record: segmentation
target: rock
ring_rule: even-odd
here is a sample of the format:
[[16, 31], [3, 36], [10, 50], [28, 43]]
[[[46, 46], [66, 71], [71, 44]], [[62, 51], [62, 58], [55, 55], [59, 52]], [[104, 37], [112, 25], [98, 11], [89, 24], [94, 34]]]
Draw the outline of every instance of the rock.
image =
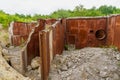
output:
[[[50, 75], [51, 76], [49, 76], [51, 80], [57, 80], [54, 78], [59, 78], [59, 80], [120, 80], [120, 65], [118, 65], [120, 59], [120, 55], [119, 55], [120, 53], [118, 51], [114, 51], [114, 49], [108, 48], [83, 48], [83, 49], [71, 51], [72, 50], [66, 51], [64, 51], [63, 55], [58, 56], [54, 58], [52, 65], [51, 63]], [[56, 67], [53, 66], [56, 65]]]
[[103, 78], [105, 78], [109, 76], [107, 71], [100, 71], [100, 76]]
[[14, 47], [15, 46], [10, 46], [9, 49], [13, 49]]
[[117, 60], [120, 60], [120, 54], [117, 54], [116, 57]]
[[73, 62], [68, 62], [67, 64], [68, 68], [70, 68], [74, 65]]
[[2, 49], [2, 53], [5, 59], [5, 60], [9, 62], [11, 57], [8, 50], [6, 49]]
[[3, 56], [4, 55], [9, 55], [9, 53], [7, 49], [2, 49]]
[[[30, 79], [35, 80], [41, 80], [41, 74], [39, 68], [37, 69], [32, 70], [32, 69], [26, 72], [25, 75], [29, 77]], [[29, 67], [30, 67], [30, 66], [29, 65]]]
[[34, 57], [36, 58], [32, 59], [31, 64], [32, 69], [35, 69], [39, 67], [40, 65], [40, 57]]
[[120, 80], [120, 76], [119, 75], [115, 73], [113, 76], [113, 79], [116, 80]]
[[32, 70], [32, 68], [29, 64], [27, 68], [28, 71]]
[[66, 65], [62, 65], [61, 67], [61, 71], [67, 71], [68, 69]]

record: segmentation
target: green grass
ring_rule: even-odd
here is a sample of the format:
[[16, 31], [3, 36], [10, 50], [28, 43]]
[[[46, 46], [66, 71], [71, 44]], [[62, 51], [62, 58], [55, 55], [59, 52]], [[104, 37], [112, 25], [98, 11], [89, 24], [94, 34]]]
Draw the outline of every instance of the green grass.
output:
[[111, 45], [107, 46], [100, 46], [100, 48], [111, 48], [115, 51], [118, 51], [118, 47], [114, 45]]

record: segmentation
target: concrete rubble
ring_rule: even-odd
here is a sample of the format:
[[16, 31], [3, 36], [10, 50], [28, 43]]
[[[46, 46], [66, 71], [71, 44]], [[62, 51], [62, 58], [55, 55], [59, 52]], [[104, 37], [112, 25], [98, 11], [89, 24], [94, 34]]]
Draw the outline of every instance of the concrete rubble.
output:
[[35, 57], [33, 60], [32, 58], [31, 65], [30, 64], [27, 68], [27, 70], [25, 74], [27, 76], [31, 79], [34, 80], [41, 80], [41, 75], [40, 71], [41, 73], [40, 62], [40, 57]]
[[33, 69], [39, 68], [40, 64], [40, 57], [34, 57], [36, 58], [32, 59], [31, 66]]
[[[90, 48], [85, 48], [78, 50], [74, 50], [74, 48], [71, 48], [67, 50], [69, 51], [64, 51], [62, 55], [56, 55], [53, 61], [52, 62], [49, 75], [49, 80], [120, 80], [120, 55], [119, 51], [116, 50], [116, 48], [92, 48], [88, 47]], [[41, 74], [40, 57], [36, 56], [36, 57], [32, 59], [31, 64], [27, 66], [27, 71], [22, 71], [24, 72], [24, 76], [18, 72], [20, 71], [18, 70], [22, 69], [19, 64], [19, 63], [21, 60], [21, 53], [19, 53], [19, 47], [16, 47], [10, 46], [9, 49], [4, 48], [1, 50], [0, 51], [2, 51], [2, 53], [0, 53], [0, 80], [41, 80]]]
[[57, 55], [53, 61], [51, 65], [51, 69], [49, 77], [49, 80], [120, 80], [120, 53], [113, 48], [83, 48], [85, 49], [69, 51], [65, 51], [64, 50], [63, 55]]

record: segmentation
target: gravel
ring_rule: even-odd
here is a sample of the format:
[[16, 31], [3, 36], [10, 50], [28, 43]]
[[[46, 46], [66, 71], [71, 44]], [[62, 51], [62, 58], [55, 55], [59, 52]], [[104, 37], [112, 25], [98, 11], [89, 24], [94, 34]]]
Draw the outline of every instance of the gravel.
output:
[[56, 56], [52, 62], [52, 64], [50, 70], [49, 76], [49, 80], [120, 80], [120, 53], [113, 48], [82, 48], [84, 49], [76, 50], [64, 51], [62, 55], [56, 55]]

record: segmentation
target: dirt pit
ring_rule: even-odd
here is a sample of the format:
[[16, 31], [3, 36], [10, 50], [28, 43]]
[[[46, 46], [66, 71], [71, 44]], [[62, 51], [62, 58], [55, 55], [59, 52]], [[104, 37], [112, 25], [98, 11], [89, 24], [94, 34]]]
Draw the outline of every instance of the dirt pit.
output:
[[49, 76], [49, 80], [120, 80], [120, 53], [113, 48], [83, 48], [85, 49], [69, 51], [64, 51], [62, 55], [57, 55], [54, 59], [51, 65], [51, 70]]
[[[74, 50], [64, 51], [62, 55], [56, 55], [53, 61], [52, 61], [49, 75], [49, 79], [47, 80], [120, 80], [120, 52], [118, 51], [114, 48], [85, 48], [78, 50]], [[3, 59], [2, 54], [0, 54], [0, 74], [0, 80], [41, 80], [40, 65], [40, 57], [37, 57], [32, 60], [31, 65], [28, 66], [24, 76], [17, 72], [18, 71], [11, 67], [13, 66], [8, 65], [4, 58]]]

